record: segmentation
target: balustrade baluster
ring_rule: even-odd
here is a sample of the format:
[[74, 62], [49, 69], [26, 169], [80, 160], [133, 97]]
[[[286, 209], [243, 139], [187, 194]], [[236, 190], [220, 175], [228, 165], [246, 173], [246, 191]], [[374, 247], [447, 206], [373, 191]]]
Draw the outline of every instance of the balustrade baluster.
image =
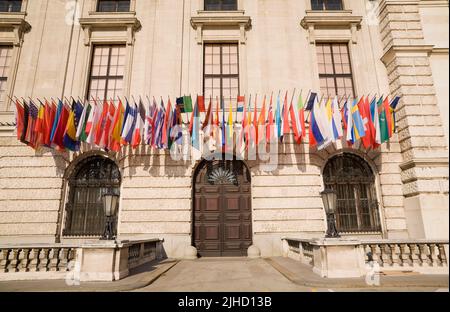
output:
[[429, 253], [427, 244], [419, 244], [419, 248], [421, 264], [423, 266], [430, 266]]
[[381, 261], [380, 256], [381, 253], [379, 247], [379, 245], [375, 244], [369, 246], [371, 246], [373, 261], [378, 263], [381, 267], [382, 263], [382, 259]]
[[444, 246], [443, 244], [438, 244], [439, 254], [439, 258], [442, 264], [446, 266], [447, 264], [447, 257]]
[[22, 249], [19, 254], [19, 260], [18, 271], [23, 272], [28, 272], [29, 270], [28, 266], [29, 264], [29, 256], [30, 250], [28, 249]]
[[50, 249], [48, 248], [43, 248], [39, 254], [39, 262], [38, 271], [43, 272], [44, 272], [48, 271], [49, 257]]
[[58, 271], [67, 271], [68, 261], [68, 256], [69, 250], [66, 248], [62, 248], [59, 254], [59, 260], [58, 267]]
[[31, 249], [29, 257], [30, 261], [29, 266], [29, 271], [34, 272], [38, 272], [39, 258], [40, 249], [36, 249], [34, 248], [32, 249]]
[[17, 249], [12, 249], [10, 253], [9, 254], [7, 269], [7, 272], [16, 272], [18, 271], [17, 266], [18, 266], [18, 262], [19, 250]]
[[8, 258], [10, 250], [8, 249], [2, 249], [0, 255], [0, 272], [7, 272]]
[[398, 244], [390, 244], [391, 256], [392, 261], [392, 265], [397, 267], [400, 266], [400, 262], [401, 262], [399, 257], [400, 251], [400, 249]]
[[409, 244], [409, 247], [411, 252], [411, 256], [412, 264], [413, 266], [418, 265], [420, 264], [420, 260], [418, 254], [418, 249], [416, 244]]
[[51, 249], [50, 258], [50, 271], [54, 272], [59, 270], [58, 269], [59, 257], [60, 249], [58, 248], [53, 248]]
[[431, 264], [433, 267], [437, 267], [440, 266], [440, 261], [438, 257], [438, 253], [439, 251], [437, 248], [436, 244], [431, 244], [429, 245], [430, 253]]
[[401, 261], [401, 265], [405, 267], [406, 266], [410, 266], [412, 265], [411, 252], [409, 247], [408, 244], [400, 244], [400, 248], [401, 256], [400, 255]]
[[392, 266], [391, 251], [391, 249], [389, 245], [387, 244], [383, 244], [383, 245], [381, 248], [382, 254], [383, 266], [389, 265], [387, 266]]

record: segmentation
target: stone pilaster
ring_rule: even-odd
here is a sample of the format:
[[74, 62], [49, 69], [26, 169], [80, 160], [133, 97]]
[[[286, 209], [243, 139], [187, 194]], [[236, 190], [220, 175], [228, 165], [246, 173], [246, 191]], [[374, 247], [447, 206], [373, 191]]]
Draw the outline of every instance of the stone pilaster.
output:
[[419, 0], [383, 0], [380, 4], [380, 30], [384, 51], [382, 60], [386, 66], [389, 80], [391, 94], [403, 96], [397, 114], [398, 134], [403, 160], [401, 167], [405, 209], [409, 234], [413, 238], [448, 238], [448, 150], [435, 90], [429, 58], [432, 47], [425, 44], [419, 9]]

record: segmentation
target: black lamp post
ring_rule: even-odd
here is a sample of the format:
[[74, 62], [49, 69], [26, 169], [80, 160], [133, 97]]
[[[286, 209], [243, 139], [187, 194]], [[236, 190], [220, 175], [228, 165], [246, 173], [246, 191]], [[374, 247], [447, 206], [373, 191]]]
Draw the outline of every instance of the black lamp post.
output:
[[335, 213], [337, 202], [337, 196], [336, 192], [331, 189], [328, 188], [321, 192], [321, 195], [325, 210], [327, 217], [327, 223], [328, 227], [326, 235], [326, 238], [339, 238], [340, 236], [337, 230], [336, 224]]
[[116, 212], [119, 196], [113, 193], [106, 193], [108, 194], [104, 194], [102, 198], [106, 216], [106, 221], [104, 233], [101, 239], [102, 240], [114, 240], [115, 238], [114, 229], [113, 227], [114, 219]]

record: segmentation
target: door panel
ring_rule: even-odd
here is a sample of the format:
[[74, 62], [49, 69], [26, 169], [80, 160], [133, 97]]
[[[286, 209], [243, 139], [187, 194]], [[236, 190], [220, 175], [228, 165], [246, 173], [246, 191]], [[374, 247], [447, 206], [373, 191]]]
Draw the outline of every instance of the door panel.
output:
[[[219, 163], [209, 164], [205, 162], [200, 168], [195, 178], [194, 219], [194, 224], [193, 228], [194, 232], [193, 239], [200, 256], [246, 256], [248, 247], [252, 244], [251, 204], [251, 191], [250, 178], [246, 168], [242, 163], [234, 162], [231, 166], [232, 170], [225, 168]], [[213, 176], [219, 183], [217, 185], [211, 184], [211, 176], [207, 175], [213, 171]], [[219, 169], [214, 173], [214, 166]]]

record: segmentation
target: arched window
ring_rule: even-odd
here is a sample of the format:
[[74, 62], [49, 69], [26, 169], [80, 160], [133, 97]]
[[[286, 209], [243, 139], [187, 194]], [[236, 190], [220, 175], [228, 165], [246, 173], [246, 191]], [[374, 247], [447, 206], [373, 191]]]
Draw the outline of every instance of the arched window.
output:
[[69, 180], [69, 199], [66, 208], [66, 217], [65, 228], [63, 234], [66, 236], [98, 236], [102, 235], [105, 228], [106, 219], [102, 199], [102, 197], [105, 193], [112, 192], [119, 195], [120, 189], [121, 177], [119, 169], [115, 163], [111, 160], [100, 156], [96, 156], [85, 159], [77, 166]]
[[336, 220], [338, 231], [343, 232], [379, 232], [381, 229], [375, 185], [375, 177], [369, 165], [361, 158], [352, 154], [345, 154], [336, 156], [329, 160], [324, 169], [324, 182], [325, 186], [336, 191], [338, 196], [336, 211]]

